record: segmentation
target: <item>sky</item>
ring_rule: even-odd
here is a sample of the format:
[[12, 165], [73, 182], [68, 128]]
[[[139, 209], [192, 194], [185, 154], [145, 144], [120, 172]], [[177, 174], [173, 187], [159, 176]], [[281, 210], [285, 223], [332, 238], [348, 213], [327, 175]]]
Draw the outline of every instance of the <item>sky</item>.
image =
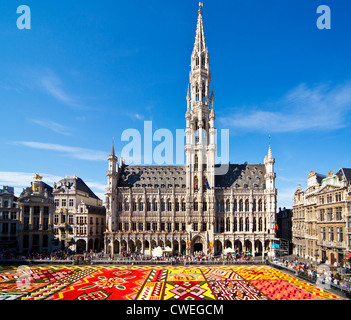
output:
[[[78, 175], [102, 200], [107, 182], [106, 173], [108, 166], [107, 158], [113, 142], [118, 157], [129, 142], [122, 139], [122, 134], [129, 130], [137, 130], [144, 141], [144, 121], [151, 121], [153, 133], [160, 129], [170, 130], [175, 144], [176, 130], [185, 128], [186, 94], [189, 81], [190, 57], [194, 43], [199, 1], [188, 0], [112, 1], [80, 1], [2, 0], [0, 4], [0, 106], [1, 110], [0, 157], [0, 187], [6, 185], [13, 186], [17, 195], [30, 184], [35, 173], [42, 175], [45, 182], [51, 185], [67, 175]], [[275, 161], [276, 185], [278, 192], [278, 207], [292, 208], [293, 195], [299, 184], [306, 189], [308, 172], [313, 171], [323, 174], [341, 168], [351, 168], [351, 58], [351, 3], [347, 0], [245, 0], [204, 0], [203, 13], [204, 29], [211, 62], [211, 86], [215, 94], [216, 130], [229, 129], [229, 157], [231, 163], [263, 163], [270, 142]], [[19, 29], [17, 7], [24, 4], [30, 8], [30, 29]], [[322, 14], [316, 11], [321, 4], [330, 7], [330, 29], [319, 29], [316, 22]], [[144, 148], [143, 142], [140, 148], [142, 162]], [[161, 143], [154, 140], [153, 149]]]

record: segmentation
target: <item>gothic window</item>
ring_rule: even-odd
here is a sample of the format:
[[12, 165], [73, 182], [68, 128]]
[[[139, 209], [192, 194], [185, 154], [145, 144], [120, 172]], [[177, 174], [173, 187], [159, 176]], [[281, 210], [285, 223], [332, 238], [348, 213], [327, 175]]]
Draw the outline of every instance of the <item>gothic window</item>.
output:
[[198, 157], [196, 154], [195, 156], [194, 171], [197, 171], [198, 169]]
[[228, 199], [227, 198], [226, 203], [225, 211], [228, 212], [230, 211], [230, 203]]
[[153, 200], [153, 211], [157, 211], [157, 201], [155, 200]]
[[239, 231], [242, 232], [243, 230], [243, 219], [241, 216], [239, 219]]
[[245, 210], [246, 212], [249, 211], [249, 201], [247, 198], [245, 201]]
[[249, 231], [249, 226], [250, 224], [249, 225], [249, 220], [248, 216], [245, 220], [245, 231]]
[[132, 210], [135, 211], [137, 210], [137, 205], [135, 201], [133, 201]]
[[129, 202], [127, 201], [125, 201], [124, 206], [124, 210], [127, 211], [129, 210]]
[[223, 198], [220, 202], [220, 212], [224, 212], [224, 201]]
[[220, 222], [220, 232], [223, 233], [224, 231], [224, 219], [221, 219]]
[[229, 232], [230, 230], [230, 219], [228, 216], [226, 219], [226, 232]]
[[167, 202], [167, 211], [172, 211], [172, 203], [169, 199]]
[[199, 64], [199, 57], [197, 56], [195, 60], [196, 62], [196, 66], [200, 65]]
[[151, 204], [149, 200], [147, 200], [147, 211], [151, 211]]
[[201, 55], [201, 66], [204, 67], [205, 65], [205, 56], [203, 55]]
[[164, 200], [161, 200], [161, 211], [165, 211], [165, 204]]
[[178, 212], [179, 210], [179, 202], [180, 201], [176, 200], [175, 205], [175, 211]]
[[258, 231], [261, 232], [262, 230], [262, 217], [259, 218], [259, 222]]
[[207, 211], [207, 202], [203, 202], [203, 210], [204, 212]]
[[253, 202], [253, 212], [257, 211], [256, 210], [256, 199], [254, 199]]
[[234, 199], [234, 212], [238, 211], [237, 210], [237, 201], [238, 200]]
[[194, 201], [194, 211], [198, 211], [198, 202], [196, 201]]
[[261, 212], [262, 212], [262, 199], [259, 199], [258, 204], [258, 211]]
[[256, 232], [256, 217], [254, 217], [253, 220], [253, 232]]
[[237, 218], [235, 217], [234, 219], [233, 232], [236, 232], [237, 230]]
[[182, 210], [183, 212], [186, 211], [186, 204], [184, 200], [182, 200]]
[[241, 198], [239, 201], [239, 211], [242, 212], [243, 210], [243, 201]]

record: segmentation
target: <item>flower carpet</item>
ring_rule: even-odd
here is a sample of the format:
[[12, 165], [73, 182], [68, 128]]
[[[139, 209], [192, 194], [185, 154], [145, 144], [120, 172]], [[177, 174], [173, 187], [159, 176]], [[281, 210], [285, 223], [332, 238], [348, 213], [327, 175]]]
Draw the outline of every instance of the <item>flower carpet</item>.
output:
[[47, 266], [0, 267], [0, 300], [325, 300], [339, 300], [343, 298], [274, 268], [267, 266], [246, 265], [222, 266], [198, 266], [194, 267], [176, 266]]

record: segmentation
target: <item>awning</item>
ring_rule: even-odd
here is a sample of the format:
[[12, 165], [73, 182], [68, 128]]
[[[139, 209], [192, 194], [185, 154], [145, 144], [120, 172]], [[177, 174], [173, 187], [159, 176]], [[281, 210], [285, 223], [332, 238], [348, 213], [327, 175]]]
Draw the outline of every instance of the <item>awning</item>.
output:
[[158, 247], [153, 250], [152, 251], [152, 256], [161, 257], [163, 255], [163, 251], [161, 247]]
[[229, 253], [234, 253], [235, 251], [230, 247], [226, 248], [225, 247], [224, 251], [226, 254]]

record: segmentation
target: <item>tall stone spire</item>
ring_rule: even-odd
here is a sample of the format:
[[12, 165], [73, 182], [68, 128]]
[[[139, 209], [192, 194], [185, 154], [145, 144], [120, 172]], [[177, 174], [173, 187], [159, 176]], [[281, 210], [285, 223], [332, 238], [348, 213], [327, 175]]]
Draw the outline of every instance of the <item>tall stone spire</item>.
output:
[[206, 44], [205, 40], [203, 24], [202, 15], [202, 11], [203, 3], [199, 2], [198, 18], [197, 23], [196, 37], [195, 38], [194, 51], [195, 49], [199, 52], [206, 48]]
[[202, 9], [203, 5], [200, 1], [199, 6], [197, 24], [194, 47], [192, 52], [191, 59], [191, 70], [189, 80], [190, 84], [190, 88], [191, 104], [192, 108], [199, 107], [204, 107], [206, 113], [209, 107], [210, 103], [210, 87], [211, 77], [209, 69], [210, 64], [208, 50], [206, 44], [204, 32], [203, 22], [202, 15]]
[[215, 141], [215, 135], [216, 131], [214, 126], [215, 114], [213, 108], [214, 95], [210, 90], [211, 79], [209, 55], [205, 39], [202, 12], [203, 5], [200, 1], [199, 6], [194, 46], [191, 55], [191, 69], [189, 77], [189, 87], [186, 98], [187, 102], [187, 110], [185, 115], [186, 123], [186, 130], [185, 128], [186, 140], [185, 151], [186, 155], [187, 177], [186, 176], [187, 188], [189, 191], [189, 210], [195, 198], [198, 203], [200, 209], [205, 198], [209, 205], [209, 212], [214, 214], [213, 208], [214, 194], [214, 170], [216, 146]]

